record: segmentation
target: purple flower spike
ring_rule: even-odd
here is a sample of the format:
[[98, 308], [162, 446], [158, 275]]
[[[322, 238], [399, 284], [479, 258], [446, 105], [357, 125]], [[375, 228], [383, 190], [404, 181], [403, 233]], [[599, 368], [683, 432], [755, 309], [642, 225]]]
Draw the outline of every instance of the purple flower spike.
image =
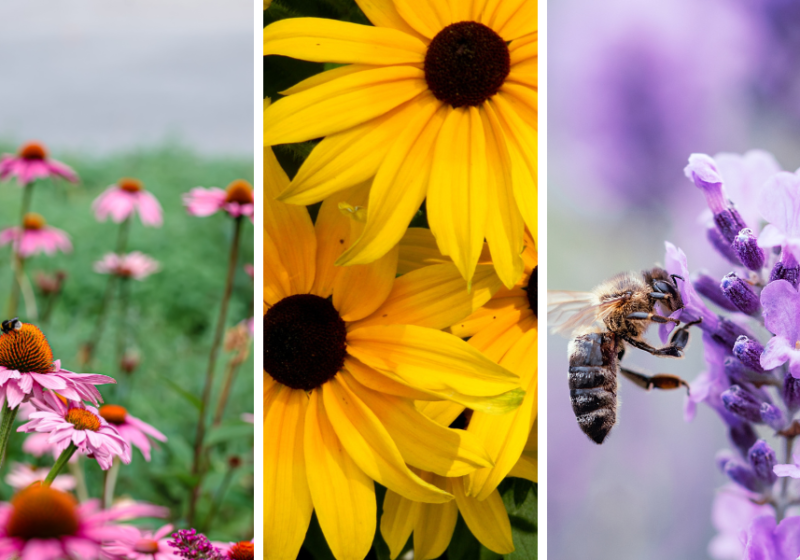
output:
[[694, 280], [693, 284], [697, 292], [715, 304], [729, 311], [738, 311], [738, 308], [726, 298], [721, 289], [719, 281], [707, 274], [701, 274]]
[[765, 348], [756, 340], [744, 336], [740, 336], [736, 341], [733, 347], [733, 353], [745, 366], [759, 373], [765, 373], [760, 363], [760, 358]]
[[724, 471], [727, 476], [734, 482], [750, 491], [758, 492], [762, 489], [764, 485], [756, 476], [751, 468], [736, 461], [730, 461], [725, 464]]
[[748, 314], [754, 314], [759, 308], [759, 300], [757, 295], [750, 285], [738, 278], [734, 272], [731, 272], [722, 279], [720, 286], [725, 296], [742, 312]]
[[800, 554], [800, 517], [787, 517], [777, 524], [774, 515], [764, 515], [755, 518], [747, 529], [743, 539], [745, 546], [743, 558], [750, 560], [795, 560]]
[[740, 422], [730, 427], [729, 434], [730, 440], [739, 451], [743, 457], [747, 457], [749, 450], [757, 442], [757, 435], [751, 424], [744, 422]]
[[721, 255], [725, 258], [732, 264], [737, 266], [741, 265], [738, 255], [731, 242], [727, 240], [717, 228], [712, 226], [708, 228], [706, 234], [708, 240], [717, 251]]
[[782, 391], [782, 397], [785, 404], [786, 404], [790, 411], [796, 411], [800, 406], [800, 379], [795, 379], [791, 374], [787, 372], [784, 377], [784, 381]]
[[758, 243], [761, 247], [768, 248], [780, 246], [787, 252], [791, 253], [796, 259], [800, 259], [800, 175], [787, 172], [779, 172], [766, 182], [760, 192], [757, 203], [759, 211], [769, 224], [765, 226], [758, 238]]
[[780, 431], [786, 424], [784, 415], [778, 407], [768, 403], [763, 403], [761, 406], [761, 417], [764, 422], [777, 431]]
[[219, 550], [211, 544], [209, 540], [203, 534], [197, 533], [194, 528], [189, 530], [181, 530], [173, 534], [173, 541], [168, 541], [168, 544], [177, 551], [177, 554], [184, 558], [192, 560], [224, 560], [223, 556]]
[[749, 392], [738, 385], [732, 385], [730, 388], [723, 392], [721, 396], [724, 407], [732, 413], [748, 421], [758, 423], [762, 423], [761, 410], [761, 402]]
[[758, 246], [757, 239], [750, 228], [745, 228], [739, 232], [733, 242], [732, 246], [738, 258], [744, 266], [753, 271], [760, 271], [764, 264], [766, 256], [764, 250]]
[[715, 216], [726, 209], [727, 205], [723, 192], [723, 182], [715, 163], [711, 157], [705, 154], [691, 154], [689, 158], [689, 163], [684, 169], [685, 174], [696, 186], [702, 190], [706, 198], [707, 204]]
[[797, 288], [800, 281], [800, 266], [792, 253], [785, 251], [783, 251], [781, 260], [775, 264], [771, 272], [769, 282], [773, 282], [777, 280], [785, 280], [791, 283], [793, 287]]
[[800, 452], [795, 452], [792, 457], [793, 463], [791, 464], [778, 464], [774, 466], [773, 471], [778, 477], [783, 477], [800, 478]]
[[770, 486], [777, 481], [777, 477], [773, 471], [773, 467], [777, 464], [776, 455], [773, 449], [769, 446], [765, 440], [758, 440], [748, 452], [748, 460], [757, 478]]
[[767, 344], [759, 362], [765, 370], [771, 370], [789, 361], [789, 370], [793, 377], [800, 379], [800, 294], [787, 280], [777, 280], [768, 284], [762, 291], [761, 301], [766, 328], [775, 335]]

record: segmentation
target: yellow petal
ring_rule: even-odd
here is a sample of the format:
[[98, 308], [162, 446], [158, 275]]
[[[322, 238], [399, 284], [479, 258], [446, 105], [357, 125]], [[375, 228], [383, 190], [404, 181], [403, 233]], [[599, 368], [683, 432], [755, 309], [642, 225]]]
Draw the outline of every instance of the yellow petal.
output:
[[536, 458], [523, 454], [515, 465], [508, 474], [509, 477], [513, 477], [526, 479], [532, 482], [538, 482], [538, 462]]
[[[306, 209], [292, 206], [276, 201], [275, 197], [288, 185], [288, 178], [282, 169], [270, 148], [264, 148], [264, 202], [265, 258], [272, 258], [276, 251], [287, 274], [290, 294], [308, 293], [314, 281], [316, 253], [316, 239], [313, 225]], [[273, 291], [277, 291], [277, 286], [284, 283], [271, 283]], [[265, 260], [265, 270], [274, 264]], [[269, 256], [267, 252], [267, 237], [269, 241]], [[279, 271], [275, 271], [272, 276], [279, 275]]]
[[456, 22], [472, 20], [474, 19], [473, 14], [473, 0], [448, 0], [451, 16], [451, 22]]
[[[420, 513], [414, 528], [414, 560], [428, 560], [437, 558], [443, 554], [450, 542], [454, 531], [458, 516], [458, 508], [454, 501], [444, 504], [424, 504], [420, 509]], [[424, 472], [426, 477], [443, 486], [447, 483], [445, 479]]]
[[522, 62], [538, 58], [538, 37], [534, 34], [515, 40], [508, 46], [510, 57], [510, 65], [513, 66]]
[[427, 203], [428, 220], [441, 252], [451, 258], [467, 281], [471, 280], [482, 250], [487, 214], [487, 167], [485, 137], [478, 108], [472, 108], [451, 110], [438, 136], [434, 152]]
[[501, 88], [495, 99], [507, 122], [516, 121], [522, 135], [524, 145], [534, 149], [536, 142], [537, 108], [537, 93], [534, 88], [515, 83], [507, 82]]
[[450, 258], [442, 256], [438, 249], [435, 238], [430, 230], [426, 228], [413, 228], [408, 229], [399, 244], [400, 248], [398, 267], [398, 274], [403, 275], [411, 271], [416, 270], [424, 266], [451, 262]]
[[442, 397], [490, 413], [502, 414], [518, 406], [524, 394], [515, 375], [489, 360], [465, 342], [450, 334], [435, 330], [411, 325], [365, 326], [348, 333], [348, 353], [367, 365], [381, 371], [393, 374], [415, 388], [436, 393]]
[[451, 23], [451, 17], [449, 13], [449, 7], [444, 2], [437, 0], [432, 1], [408, 0], [394, 0], [394, 4], [398, 12], [407, 23], [414, 29], [426, 38], [432, 39], [439, 31]]
[[[527, 297], [523, 294], [513, 297], [501, 297], [497, 295], [489, 302], [466, 319], [450, 326], [450, 331], [460, 338], [468, 338], [482, 333], [486, 329], [493, 328], [493, 337], [499, 336], [522, 318], [528, 306]], [[487, 345], [483, 344], [479, 346], [483, 350]]]
[[489, 458], [475, 436], [463, 430], [450, 429], [438, 424], [418, 411], [410, 400], [378, 393], [352, 381], [347, 384], [353, 391], [375, 414], [385, 427], [396, 444], [406, 463], [417, 468], [445, 476], [460, 476], [473, 472], [476, 468], [492, 466]]
[[304, 437], [308, 482], [318, 520], [328, 545], [337, 560], [363, 560], [371, 549], [376, 526], [377, 508], [373, 481], [359, 468], [345, 451], [326, 416], [319, 390], [313, 390], [310, 396], [308, 414], [306, 419]]
[[269, 306], [273, 305], [282, 299], [292, 294], [292, 290], [288, 272], [281, 261], [280, 252], [272, 239], [266, 232], [266, 227], [265, 229], [263, 253], [264, 293], [264, 301]]
[[307, 480], [303, 448], [304, 419], [307, 407], [307, 398], [304, 392], [282, 386], [271, 401], [264, 420], [264, 544], [271, 560], [295, 560], [302, 544], [311, 518], [312, 503]]
[[345, 359], [345, 368], [359, 383], [376, 391], [390, 395], [416, 400], [425, 400], [439, 398], [430, 394], [411, 387], [404, 383], [395, 376], [389, 376], [365, 365], [354, 357], [347, 355]]
[[382, 27], [396, 29], [411, 35], [418, 36], [417, 34], [399, 14], [392, 0], [356, 0], [356, 2], [367, 17], [376, 27]]
[[422, 96], [407, 102], [381, 116], [355, 127], [326, 137], [314, 148], [308, 158], [304, 161], [289, 187], [281, 195], [278, 199], [294, 204], [312, 204], [324, 199], [347, 187], [364, 182], [373, 178], [394, 141], [417, 112], [425, 97]]
[[487, 302], [500, 287], [499, 279], [490, 265], [479, 265], [473, 278], [472, 291], [467, 291], [467, 285], [454, 265], [449, 263], [425, 267], [395, 279], [391, 292], [383, 303], [373, 314], [350, 327], [354, 329], [368, 325], [408, 324], [442, 330], [468, 316]]
[[342, 265], [368, 263], [380, 257], [399, 242], [426, 195], [431, 164], [431, 151], [447, 110], [432, 95], [423, 97], [423, 103], [416, 115], [399, 135], [384, 159], [373, 182], [368, 205], [367, 223], [361, 238], [341, 256], [337, 264]]
[[424, 504], [407, 499], [387, 489], [384, 499], [380, 526], [381, 534], [390, 550], [390, 558], [393, 560], [401, 553], [411, 534]]
[[408, 66], [391, 66], [351, 74], [330, 82], [279, 100], [268, 107], [264, 114], [264, 145], [300, 142], [332, 134], [360, 124], [382, 115], [427, 90], [422, 70]]
[[341, 373], [322, 386], [323, 397], [326, 413], [337, 435], [352, 459], [367, 475], [381, 484], [412, 500], [437, 503], [451, 500], [451, 495], [425, 482], [407, 468], [395, 443], [377, 417], [364, 403], [359, 400], [340, 378]]
[[512, 41], [516, 39], [536, 32], [538, 28], [538, 9], [537, 2], [532, 2], [529, 0], [523, 0], [509, 1], [505, 0], [499, 4], [498, 9], [495, 15], [495, 19], [492, 26], [505, 41]]
[[533, 316], [529, 308], [516, 308], [506, 309], [492, 317], [498, 317], [470, 339], [470, 345], [479, 350], [492, 360], [500, 361], [509, 349], [520, 340], [530, 327], [529, 321]]
[[326, 84], [336, 79], [367, 70], [371, 70], [376, 68], [376, 66], [355, 64], [349, 64], [315, 74], [310, 77], [287, 89], [280, 92], [281, 95], [286, 96], [299, 93], [320, 85]]
[[510, 72], [503, 87], [507, 88], [515, 83], [531, 89], [530, 95], [533, 99], [532, 103], [535, 105], [537, 102], [537, 93], [536, 89], [538, 85], [537, 73], [538, 71], [538, 59], [533, 58], [520, 63], [512, 67]]
[[278, 21], [266, 27], [263, 32], [264, 46], [264, 55], [281, 55], [315, 62], [352, 63], [382, 65], [423, 63], [427, 46], [415, 37], [394, 29], [380, 28], [329, 19], [313, 18], [290, 18]]
[[452, 479], [450, 487], [455, 495], [458, 508], [463, 518], [473, 535], [487, 548], [499, 554], [508, 554], [514, 551], [510, 521], [501, 497], [496, 490], [485, 500], [481, 501], [467, 496], [464, 490], [464, 477]]
[[427, 417], [439, 424], [445, 426], [451, 425], [466, 408], [462, 405], [448, 401], [423, 401], [417, 400], [415, 403], [416, 408]]

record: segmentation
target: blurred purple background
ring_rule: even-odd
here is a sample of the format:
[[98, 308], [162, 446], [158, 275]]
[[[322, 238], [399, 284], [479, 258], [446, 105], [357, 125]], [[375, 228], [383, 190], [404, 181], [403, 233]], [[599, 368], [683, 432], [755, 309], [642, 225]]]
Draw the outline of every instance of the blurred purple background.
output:
[[[708, 248], [701, 214], [705, 207], [702, 195], [682, 174], [690, 153], [745, 152], [756, 147], [773, 153], [785, 170], [800, 168], [800, 3], [796, 0], [670, 0], [610, 0], [600, 3], [584, 0], [559, 0], [548, 4], [548, 107], [548, 288], [585, 291], [622, 270], [640, 270], [664, 261], [664, 240], [670, 240], [686, 251], [692, 272], [704, 268], [720, 278], [730, 267]], [[691, 424], [683, 421], [684, 396], [680, 391], [646, 393], [622, 379], [619, 422], [603, 446], [594, 445], [578, 428], [570, 406], [567, 384], [567, 340], [551, 334], [548, 343], [548, 558], [555, 560], [582, 558], [623, 560], [708, 559], [707, 545], [716, 532], [711, 522], [712, 498], [725, 481], [714, 465], [716, 451], [728, 446], [721, 421], [704, 406]], [[697, 339], [683, 360], [655, 359], [635, 349], [628, 351], [625, 362], [653, 372], [674, 373], [692, 380], [703, 370], [702, 347]], [[651, 328], [647, 339], [658, 343], [656, 328]]]

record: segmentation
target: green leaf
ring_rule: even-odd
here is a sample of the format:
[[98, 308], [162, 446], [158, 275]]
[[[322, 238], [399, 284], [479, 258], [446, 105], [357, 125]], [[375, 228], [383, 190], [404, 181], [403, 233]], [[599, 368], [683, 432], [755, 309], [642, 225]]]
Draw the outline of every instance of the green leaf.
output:
[[192, 405], [196, 410], [200, 411], [202, 407], [202, 403], [199, 398], [190, 392], [168, 377], [159, 374], [159, 378], [173, 389]]
[[480, 560], [481, 550], [481, 545], [472, 534], [463, 519], [459, 513], [457, 522], [449, 547], [448, 545], [447, 554], [448, 560]]
[[512, 529], [512, 537], [516, 551], [506, 556], [506, 560], [533, 560], [537, 558], [538, 536], [538, 521], [537, 514], [538, 500], [537, 485], [518, 479], [513, 479], [513, 483], [504, 485], [503, 500], [509, 515]]

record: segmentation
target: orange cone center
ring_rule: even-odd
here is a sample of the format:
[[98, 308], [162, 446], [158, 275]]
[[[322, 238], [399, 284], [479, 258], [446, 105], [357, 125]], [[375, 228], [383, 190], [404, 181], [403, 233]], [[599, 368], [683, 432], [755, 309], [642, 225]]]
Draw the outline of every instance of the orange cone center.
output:
[[252, 186], [247, 181], [241, 180], [237, 180], [230, 183], [226, 190], [227, 195], [226, 198], [226, 202], [236, 202], [242, 204], [252, 204], [254, 201]]
[[229, 552], [229, 558], [235, 560], [254, 560], [254, 546], [253, 542], [243, 541], [233, 545]]
[[77, 503], [71, 495], [37, 483], [17, 493], [11, 500], [12, 511], [8, 519], [6, 530], [7, 536], [20, 538], [25, 540], [38, 539], [53, 539], [73, 535], [78, 531], [79, 521], [76, 509]]
[[68, 422], [74, 425], [76, 430], [87, 430], [97, 432], [101, 426], [100, 419], [94, 414], [88, 410], [79, 408], [70, 408], [65, 419]]
[[117, 183], [120, 188], [125, 191], [133, 193], [138, 192], [144, 189], [142, 182], [136, 179], [132, 178], [122, 178]]
[[54, 359], [52, 350], [43, 332], [33, 324], [23, 323], [22, 328], [0, 335], [0, 364], [6, 368], [26, 373], [37, 373], [44, 374], [52, 371]]
[[19, 156], [27, 160], [44, 160], [47, 156], [47, 150], [43, 145], [37, 142], [31, 142], [22, 146], [19, 151]]
[[100, 415], [108, 422], [112, 424], [119, 425], [124, 424], [127, 416], [127, 409], [118, 405], [109, 404], [107, 405], [103, 405], [99, 410]]
[[46, 224], [46, 222], [42, 215], [37, 213], [26, 213], [23, 219], [23, 225], [24, 229], [29, 230], [39, 230], [43, 228]]

